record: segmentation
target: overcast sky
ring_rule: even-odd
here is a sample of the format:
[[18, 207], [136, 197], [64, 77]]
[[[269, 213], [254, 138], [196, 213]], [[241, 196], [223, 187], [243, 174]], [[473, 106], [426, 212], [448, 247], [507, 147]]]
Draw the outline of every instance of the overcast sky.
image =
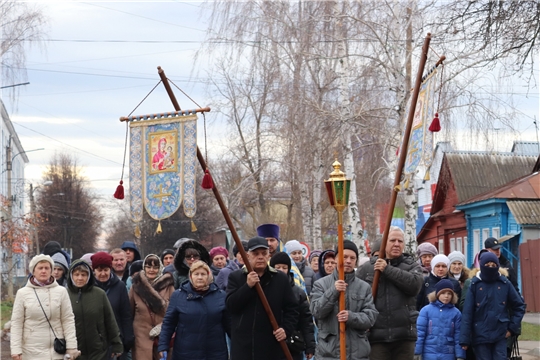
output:
[[[161, 65], [169, 78], [203, 106], [209, 105], [202, 83], [206, 80], [204, 70], [193, 76], [193, 57], [205, 36], [206, 24], [200, 17], [200, 2], [171, 1], [167, 2], [72, 2], [47, 1], [40, 4], [48, 19], [48, 40], [42, 49], [34, 48], [28, 52], [28, 85], [21, 88], [17, 106], [12, 106], [5, 92], [3, 98], [25, 150], [42, 148], [46, 150], [28, 153], [29, 163], [26, 168], [27, 182], [39, 183], [44, 167], [55, 152], [67, 151], [76, 155], [92, 185], [100, 195], [112, 195], [120, 178], [124, 144], [125, 124], [119, 122], [119, 117], [128, 115], [158, 82], [157, 65]], [[514, 91], [525, 95], [515, 103], [520, 107], [524, 120], [522, 140], [536, 140], [536, 132], [533, 125], [534, 118], [538, 116], [538, 89], [526, 97], [526, 89], [520, 88]], [[142, 114], [170, 111], [174, 110], [161, 84], [133, 114]], [[176, 91], [182, 109], [193, 109], [195, 105]], [[214, 139], [223, 136], [217, 124], [209, 127], [209, 136]], [[202, 143], [202, 120], [199, 124], [199, 139]], [[210, 123], [216, 117], [216, 112], [208, 114]]]

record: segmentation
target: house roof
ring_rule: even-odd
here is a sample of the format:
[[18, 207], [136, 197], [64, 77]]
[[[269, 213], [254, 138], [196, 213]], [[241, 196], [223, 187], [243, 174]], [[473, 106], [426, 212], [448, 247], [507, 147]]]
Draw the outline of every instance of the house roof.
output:
[[508, 200], [507, 204], [517, 223], [521, 225], [540, 225], [540, 201], [528, 200]]
[[523, 176], [499, 187], [468, 199], [465, 201], [458, 204], [459, 205], [463, 205], [476, 202], [495, 198], [508, 199], [536, 199], [540, 200], [540, 173], [536, 172], [535, 173]]
[[517, 178], [531, 173], [538, 156], [518, 155], [507, 153], [485, 153], [451, 152], [446, 154], [446, 158], [456, 189], [458, 197], [458, 203], [462, 202], [484, 192], [503, 185]]
[[511, 152], [513, 153], [527, 155], [539, 155], [540, 153], [540, 146], [539, 142], [527, 141], [514, 141]]

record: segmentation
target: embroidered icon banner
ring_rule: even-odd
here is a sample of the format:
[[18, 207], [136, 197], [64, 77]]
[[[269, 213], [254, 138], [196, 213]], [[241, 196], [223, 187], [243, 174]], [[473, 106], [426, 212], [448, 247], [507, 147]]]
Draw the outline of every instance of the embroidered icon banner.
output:
[[138, 223], [143, 219], [143, 208], [154, 220], [161, 220], [171, 216], [183, 205], [185, 215], [191, 219], [196, 213], [195, 184], [196, 179], [197, 127], [197, 114], [190, 114], [182, 116], [133, 120], [129, 123], [130, 129], [130, 208], [132, 220]]

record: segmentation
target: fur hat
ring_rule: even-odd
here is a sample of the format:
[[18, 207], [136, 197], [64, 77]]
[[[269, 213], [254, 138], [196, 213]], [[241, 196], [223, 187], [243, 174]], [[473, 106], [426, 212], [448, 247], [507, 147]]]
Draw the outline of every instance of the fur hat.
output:
[[276, 264], [284, 264], [288, 266], [289, 271], [291, 270], [292, 264], [290, 256], [287, 253], [283, 252], [278, 252], [273, 255], [270, 260], [270, 266], [275, 267]]
[[30, 273], [32, 273], [33, 274], [35, 266], [40, 262], [45, 261], [49, 262], [51, 267], [51, 271], [54, 267], [54, 262], [50, 256], [48, 255], [39, 254], [39, 255], [34, 256], [31, 260], [29, 266]]
[[69, 266], [65, 257], [62, 253], [55, 253], [55, 254], [51, 256], [51, 257], [54, 262], [54, 266], [56, 266], [58, 265], [63, 267], [65, 273], [67, 274], [67, 272], [69, 268]]
[[211, 259], [218, 255], [222, 255], [226, 258], [228, 258], [229, 255], [227, 249], [223, 248], [225, 247], [218, 246], [213, 248], [212, 248], [209, 253]]
[[95, 269], [101, 266], [112, 268], [112, 263], [113, 259], [112, 255], [111, 255], [106, 252], [101, 251], [96, 253], [91, 256], [92, 268]]
[[434, 256], [438, 255], [438, 251], [436, 247], [432, 244], [428, 242], [424, 242], [417, 247], [417, 249], [416, 253], [418, 258], [419, 258], [424, 255], [430, 254]]
[[452, 292], [454, 295], [454, 292], [453, 285], [451, 281], [447, 279], [441, 279], [436, 285], [436, 294], [437, 298], [443, 290], [448, 290]]
[[303, 248], [299, 241], [295, 240], [289, 240], [285, 245], [286, 252], [290, 254], [291, 253], [294, 251], [302, 251]]
[[279, 240], [279, 226], [275, 224], [261, 224], [257, 229], [257, 235], [266, 238], [274, 238]]
[[448, 257], [450, 264], [451, 264], [457, 261], [461, 262], [464, 266], [466, 261], [464, 254], [459, 251], [452, 251], [448, 256]]

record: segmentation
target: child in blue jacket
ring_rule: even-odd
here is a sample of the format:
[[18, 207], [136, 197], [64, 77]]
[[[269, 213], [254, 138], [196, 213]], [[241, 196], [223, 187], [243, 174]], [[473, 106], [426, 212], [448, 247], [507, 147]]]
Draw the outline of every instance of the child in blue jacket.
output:
[[517, 292], [512, 284], [501, 272], [499, 260], [495, 254], [487, 252], [480, 255], [480, 271], [472, 279], [463, 308], [463, 315], [460, 339], [461, 346], [465, 349], [472, 346], [477, 360], [507, 359], [507, 337], [520, 335], [520, 325], [525, 312], [525, 305], [522, 298]]
[[458, 302], [458, 297], [454, 290], [454, 285], [449, 279], [442, 279], [436, 285], [436, 291], [429, 294], [428, 298], [431, 303], [421, 309], [417, 322], [417, 329], [418, 337], [415, 349], [415, 358], [420, 358], [423, 360], [446, 360], [465, 359], [465, 352], [461, 347], [459, 343], [461, 320], [461, 313], [454, 305]]

